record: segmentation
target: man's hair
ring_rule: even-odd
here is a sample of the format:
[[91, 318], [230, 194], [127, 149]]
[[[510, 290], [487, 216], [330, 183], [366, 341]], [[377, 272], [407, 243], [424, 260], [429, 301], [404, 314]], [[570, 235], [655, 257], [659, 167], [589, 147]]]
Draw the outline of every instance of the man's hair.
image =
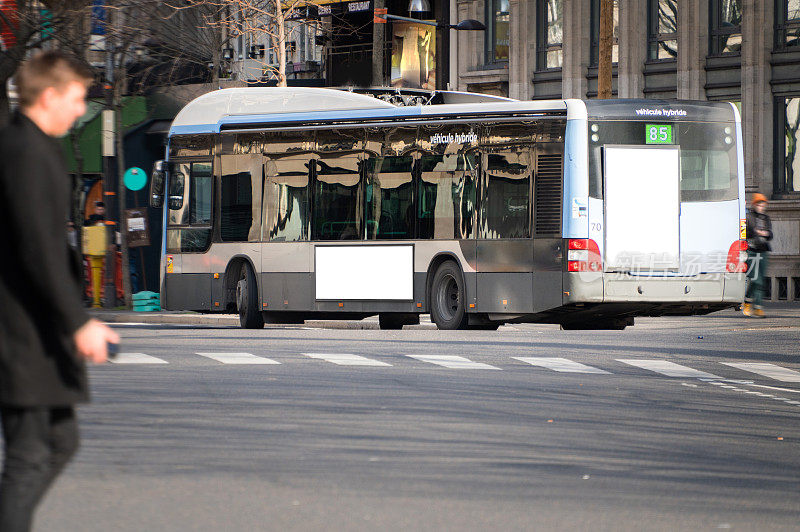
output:
[[19, 105], [23, 108], [31, 107], [46, 88], [52, 87], [58, 90], [62, 90], [71, 82], [75, 81], [83, 83], [88, 89], [94, 78], [91, 68], [83, 62], [62, 52], [53, 50], [39, 53], [23, 62], [17, 71], [15, 78], [19, 100]]

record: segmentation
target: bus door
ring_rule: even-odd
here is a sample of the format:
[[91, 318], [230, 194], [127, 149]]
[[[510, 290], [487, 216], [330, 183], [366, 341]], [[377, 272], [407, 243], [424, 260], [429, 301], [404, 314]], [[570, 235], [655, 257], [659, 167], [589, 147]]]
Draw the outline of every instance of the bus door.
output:
[[603, 149], [604, 174], [605, 228], [604, 265], [607, 272], [645, 273], [650, 272], [677, 272], [680, 268], [680, 149], [673, 145], [636, 146], [624, 145], [606, 145]]
[[264, 219], [264, 241], [268, 242], [261, 257], [261, 280], [262, 300], [266, 310], [307, 310], [312, 308], [313, 296], [311, 277], [312, 247], [308, 241], [310, 237], [310, 176], [312, 161], [308, 153], [298, 155], [278, 156], [270, 155], [265, 162]]
[[168, 176], [166, 270], [165, 277], [166, 298], [162, 303], [166, 309], [194, 310], [211, 310], [211, 280], [209, 258], [207, 252], [211, 241], [213, 202], [213, 185], [212, 164], [209, 160], [200, 162], [180, 162], [171, 164]]
[[533, 311], [533, 289], [531, 281], [533, 266], [533, 242], [531, 238], [531, 196], [533, 173], [533, 148], [529, 145], [492, 148], [483, 154], [481, 178], [478, 186], [479, 224], [477, 247], [477, 305], [480, 312], [514, 313], [528, 313]]

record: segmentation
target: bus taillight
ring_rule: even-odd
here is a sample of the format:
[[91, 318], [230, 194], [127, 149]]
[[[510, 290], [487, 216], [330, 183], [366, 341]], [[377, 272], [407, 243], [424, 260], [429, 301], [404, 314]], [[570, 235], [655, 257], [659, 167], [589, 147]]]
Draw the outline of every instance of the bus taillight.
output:
[[747, 271], [747, 266], [746, 262], [748, 245], [746, 240], [742, 239], [733, 242], [729, 249], [726, 268], [729, 273], [742, 273]]
[[568, 242], [568, 261], [567, 270], [570, 272], [598, 272], [602, 270], [602, 260], [597, 243], [591, 239], [570, 239]]

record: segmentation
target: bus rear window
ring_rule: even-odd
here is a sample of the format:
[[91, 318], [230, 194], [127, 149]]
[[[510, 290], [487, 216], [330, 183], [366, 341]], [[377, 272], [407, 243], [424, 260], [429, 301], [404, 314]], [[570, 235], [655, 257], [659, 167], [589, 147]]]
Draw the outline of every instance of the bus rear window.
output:
[[[678, 145], [681, 152], [681, 202], [720, 201], [736, 199], [738, 195], [736, 147], [733, 123], [725, 122], [702, 123], [698, 122], [662, 122], [658, 124], [636, 121], [599, 121], [590, 123], [590, 196], [601, 198], [603, 193], [602, 168], [602, 147], [608, 145]], [[655, 133], [656, 141], [652, 140]]]

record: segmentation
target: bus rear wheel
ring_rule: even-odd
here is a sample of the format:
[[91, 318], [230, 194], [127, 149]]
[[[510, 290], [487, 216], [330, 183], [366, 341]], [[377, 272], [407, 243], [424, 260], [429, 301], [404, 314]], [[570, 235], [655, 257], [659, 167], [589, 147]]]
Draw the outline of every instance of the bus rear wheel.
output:
[[450, 260], [441, 264], [436, 271], [431, 287], [431, 319], [439, 329], [446, 330], [465, 329], [468, 323], [465, 306], [465, 293], [462, 273], [458, 265]]
[[261, 329], [264, 325], [263, 317], [258, 306], [257, 282], [252, 268], [248, 263], [244, 263], [241, 269], [240, 278], [237, 284], [236, 291], [236, 298], [241, 327], [248, 329]]

